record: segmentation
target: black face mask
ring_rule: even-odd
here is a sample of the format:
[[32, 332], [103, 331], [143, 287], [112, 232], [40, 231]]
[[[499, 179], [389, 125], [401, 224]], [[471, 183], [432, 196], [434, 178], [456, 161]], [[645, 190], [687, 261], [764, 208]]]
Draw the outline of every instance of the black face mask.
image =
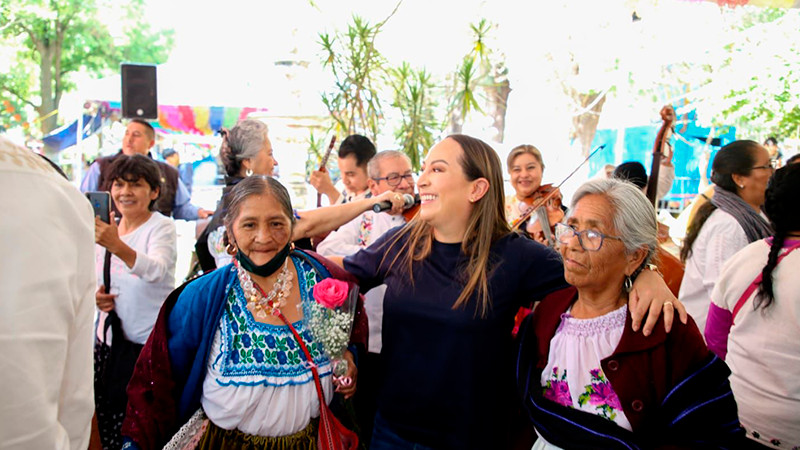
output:
[[261, 277], [268, 277], [277, 271], [281, 266], [289, 255], [291, 246], [288, 242], [285, 247], [280, 251], [268, 262], [262, 265], [256, 265], [250, 258], [246, 256], [242, 250], [237, 247], [236, 258], [239, 262], [242, 268]]

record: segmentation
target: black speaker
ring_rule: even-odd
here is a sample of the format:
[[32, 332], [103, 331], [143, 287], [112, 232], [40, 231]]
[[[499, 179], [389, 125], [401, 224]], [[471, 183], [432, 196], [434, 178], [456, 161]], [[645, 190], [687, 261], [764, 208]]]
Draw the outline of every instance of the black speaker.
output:
[[152, 65], [122, 64], [121, 69], [122, 93], [122, 114], [124, 118], [158, 119], [158, 113], [156, 67]]

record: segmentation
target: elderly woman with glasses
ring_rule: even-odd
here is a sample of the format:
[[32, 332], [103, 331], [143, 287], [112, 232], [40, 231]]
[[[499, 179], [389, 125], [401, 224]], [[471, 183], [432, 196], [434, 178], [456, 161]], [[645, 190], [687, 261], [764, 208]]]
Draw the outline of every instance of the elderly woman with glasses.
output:
[[728, 380], [730, 372], [725, 364], [706, 348], [702, 337], [694, 322], [676, 323], [669, 335], [658, 325], [649, 337], [632, 332], [627, 300], [632, 281], [649, 263], [657, 244], [657, 222], [654, 210], [640, 190], [627, 182], [611, 179], [590, 181], [576, 191], [566, 223], [556, 224], [556, 236], [563, 259], [565, 280], [577, 290], [554, 301], [544, 302], [522, 323], [517, 364], [517, 380], [529, 417], [539, 436], [534, 449], [575, 448], [652, 448], [662, 446], [716, 447], [739, 439], [742, 433], [737, 417], [737, 409]]

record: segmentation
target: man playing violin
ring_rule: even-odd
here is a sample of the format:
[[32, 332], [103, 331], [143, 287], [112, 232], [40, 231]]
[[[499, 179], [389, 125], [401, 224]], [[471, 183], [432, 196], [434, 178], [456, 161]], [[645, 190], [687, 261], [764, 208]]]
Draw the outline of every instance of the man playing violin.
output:
[[[526, 215], [532, 207], [541, 202], [542, 198], [558, 190], [550, 184], [546, 185], [541, 184], [543, 175], [544, 165], [540, 151], [532, 145], [521, 145], [513, 148], [507, 159], [508, 170], [515, 193], [506, 197], [505, 207], [507, 220], [512, 226], [516, 226], [522, 216]], [[547, 245], [548, 235], [542, 225], [546, 217], [547, 224], [546, 228], [551, 232], [554, 225], [562, 220], [564, 216], [564, 211], [561, 205], [561, 192], [556, 192], [542, 205], [543, 211], [538, 214], [532, 214], [526, 223], [517, 227], [525, 230], [531, 238]]]
[[[387, 286], [381, 285], [365, 293], [365, 307], [369, 322], [369, 333], [368, 354], [359, 358], [359, 387], [354, 399], [357, 416], [362, 433], [361, 438], [363, 442], [370, 442], [376, 407], [377, 387], [377, 376], [381, 347], [381, 330], [383, 311], [383, 298]], [[317, 247], [317, 252], [324, 256], [347, 256], [355, 253], [374, 242], [390, 229], [403, 225], [419, 210], [418, 205], [414, 205], [403, 214], [394, 215], [367, 211], [328, 235]], [[410, 160], [403, 152], [388, 150], [377, 153], [367, 164], [368, 186], [373, 198], [387, 191], [394, 191], [398, 197], [407, 194], [414, 195], [415, 183]]]

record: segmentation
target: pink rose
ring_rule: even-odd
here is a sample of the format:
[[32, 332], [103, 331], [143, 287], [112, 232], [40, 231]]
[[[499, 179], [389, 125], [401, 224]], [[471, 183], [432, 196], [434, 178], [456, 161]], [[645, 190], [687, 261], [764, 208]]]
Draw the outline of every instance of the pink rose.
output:
[[572, 406], [572, 400], [567, 381], [550, 381], [550, 386], [544, 390], [544, 398], [565, 406]]
[[332, 309], [341, 306], [347, 298], [349, 289], [347, 282], [331, 278], [327, 278], [314, 285], [313, 290], [313, 295], [316, 301], [324, 307]]

